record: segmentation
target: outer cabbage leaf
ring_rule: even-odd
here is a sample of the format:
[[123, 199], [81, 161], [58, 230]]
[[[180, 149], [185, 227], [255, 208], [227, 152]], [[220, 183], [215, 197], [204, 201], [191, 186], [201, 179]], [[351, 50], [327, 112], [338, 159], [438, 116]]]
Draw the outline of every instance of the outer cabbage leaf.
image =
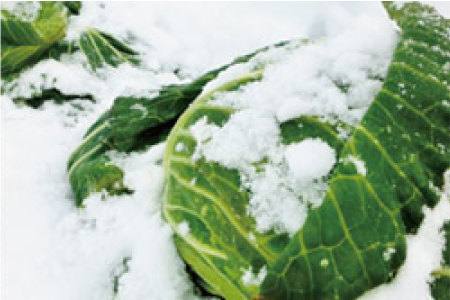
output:
[[286, 249], [281, 258], [269, 267], [268, 274], [261, 287], [260, 296], [266, 299], [354, 299], [366, 291], [391, 279], [405, 259], [405, 234], [415, 231], [423, 218], [423, 206], [433, 206], [439, 199], [438, 187], [443, 185], [443, 174], [450, 164], [450, 133], [447, 128], [450, 123], [449, 89], [450, 73], [444, 66], [450, 56], [449, 29], [448, 23], [431, 8], [417, 3], [398, 5], [386, 2], [385, 7], [402, 29], [402, 35], [382, 89], [349, 140], [344, 146], [340, 156], [353, 155], [364, 161], [367, 169], [367, 176], [359, 175], [355, 167], [341, 162], [336, 168], [330, 183], [330, 188], [321, 206], [311, 211], [304, 225]]
[[48, 50], [65, 36], [68, 15], [67, 10], [60, 2], [40, 2], [41, 7], [35, 20], [31, 21], [23, 21], [6, 11], [2, 10], [1, 31], [1, 73], [2, 77], [10, 75], [21, 70], [25, 67], [32, 65], [41, 59], [48, 51]]
[[128, 62], [132, 64], [138, 64], [139, 61], [137, 57], [138, 53], [121, 41], [106, 33], [95, 29], [91, 28], [83, 32], [79, 38], [78, 45], [82, 52], [86, 55], [91, 66], [95, 69], [99, 68], [107, 64], [115, 67], [124, 62]]
[[[117, 97], [111, 109], [104, 113], [91, 127], [86, 134], [82, 143], [71, 156], [68, 163], [68, 169], [70, 181], [75, 196], [76, 204], [81, 205], [83, 200], [91, 193], [105, 188], [110, 194], [116, 194], [122, 191], [130, 191], [123, 185], [123, 173], [118, 166], [113, 166], [106, 154], [107, 151], [114, 150], [127, 152], [142, 149], [148, 146], [163, 141], [166, 137], [177, 119], [195, 98], [202, 92], [205, 85], [218, 76], [219, 73], [236, 64], [246, 62], [255, 55], [272, 47], [282, 47], [286, 42], [281, 43], [259, 49], [252, 53], [237, 58], [230, 63], [209, 72], [187, 84], [176, 84], [163, 87], [154, 98], [130, 97]], [[139, 105], [144, 109], [134, 109], [135, 105]], [[90, 176], [91, 172], [99, 176]], [[115, 189], [116, 185], [119, 189]]]

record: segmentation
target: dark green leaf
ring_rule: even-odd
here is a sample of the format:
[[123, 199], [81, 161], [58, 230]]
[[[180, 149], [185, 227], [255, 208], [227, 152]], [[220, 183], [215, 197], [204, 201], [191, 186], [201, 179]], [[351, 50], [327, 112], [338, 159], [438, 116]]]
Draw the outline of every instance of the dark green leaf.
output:
[[78, 15], [80, 11], [82, 5], [81, 1], [63, 1], [62, 3], [67, 7], [71, 14]]
[[94, 101], [92, 95], [81, 95], [63, 94], [58, 90], [53, 88], [51, 89], [47, 89], [40, 92], [28, 98], [18, 97], [13, 99], [14, 102], [18, 104], [27, 105], [31, 107], [36, 108], [40, 107], [44, 102], [51, 100], [57, 104], [61, 104], [72, 100], [81, 99], [85, 100]]
[[139, 61], [137, 55], [139, 54], [120, 41], [108, 34], [95, 29], [91, 28], [81, 34], [78, 44], [80, 48], [87, 57], [90, 64], [94, 69], [100, 68], [106, 64], [115, 67], [124, 62], [128, 62], [132, 64], [138, 64]]

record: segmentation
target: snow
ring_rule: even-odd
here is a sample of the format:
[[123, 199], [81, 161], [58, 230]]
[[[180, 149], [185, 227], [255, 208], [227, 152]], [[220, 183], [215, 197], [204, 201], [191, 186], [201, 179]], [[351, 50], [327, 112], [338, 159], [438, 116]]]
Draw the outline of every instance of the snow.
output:
[[392, 260], [391, 259], [393, 255], [394, 253], [395, 255], [395, 248], [391, 247], [388, 247], [384, 253], [383, 254], [383, 259], [386, 261]]
[[216, 161], [229, 168], [238, 168], [245, 167], [245, 165], [261, 161], [270, 150], [270, 145], [279, 143], [279, 128], [272, 118], [251, 110], [242, 110], [232, 115], [229, 121], [221, 128], [208, 122], [205, 116], [189, 129], [199, 143], [194, 156], [196, 158], [203, 156], [212, 161]]
[[178, 229], [177, 231], [181, 236], [186, 237], [189, 233], [190, 229], [189, 224], [185, 221], [182, 222], [178, 224]]
[[[270, 55], [256, 57], [252, 65], [240, 65], [221, 75], [208, 89], [214, 88], [263, 61], [280, 62], [279, 68], [267, 67], [264, 85], [248, 86], [246, 105], [230, 124], [218, 129], [204, 120], [204, 127], [210, 127], [204, 136], [230, 138], [226, 128], [249, 128], [256, 122], [265, 128], [264, 135], [242, 131], [238, 137], [240, 148], [247, 139], [255, 143], [242, 158], [231, 148], [226, 163], [234, 167], [240, 159], [255, 163], [268, 156], [274, 164], [263, 165], [264, 176], [256, 176], [246, 182], [257, 192], [250, 208], [254, 215], [261, 218], [260, 231], [268, 230], [266, 216], [280, 230], [293, 232], [302, 225], [305, 214], [298, 216], [297, 211], [304, 209], [303, 204], [288, 200], [305, 188], [299, 184], [293, 192], [286, 188], [295, 185], [283, 176], [292, 164], [279, 140], [277, 123], [300, 114], [314, 114], [332, 120], [333, 114], [345, 115], [348, 123], [357, 122], [380, 83], [360, 75], [369, 70], [382, 75], [396, 36], [379, 3], [224, 3], [166, 3], [160, 2], [120, 3], [84, 2], [80, 15], [71, 18], [67, 40], [72, 40], [88, 27], [98, 28], [125, 40], [140, 53], [141, 65], [137, 68], [125, 63], [116, 68], [106, 67], [96, 74], [91, 70], [85, 57], [78, 54], [64, 55], [61, 61], [47, 60], [41, 62], [10, 83], [2, 82], [2, 88], [9, 93], [1, 97], [1, 251], [1, 298], [12, 300], [94, 299], [101, 300], [113, 299], [114, 282], [118, 283], [117, 299], [198, 299], [172, 240], [172, 232], [160, 214], [163, 186], [163, 172], [161, 164], [165, 144], [159, 144], [148, 151], [127, 156], [111, 152], [110, 156], [125, 172], [125, 184], [135, 190], [135, 194], [112, 197], [99, 192], [88, 198], [84, 210], [75, 208], [66, 168], [68, 157], [80, 143], [88, 127], [111, 105], [114, 98], [120, 95], [153, 95], [162, 85], [182, 82], [265, 45], [296, 37], [311, 37], [322, 39], [316, 45], [282, 56], [274, 50]], [[442, 201], [427, 216], [417, 235], [408, 237], [408, 255], [406, 263], [393, 282], [370, 292], [362, 299], [429, 299], [428, 285], [429, 273], [438, 267], [443, 240], [437, 229], [449, 216], [449, 201]], [[91, 94], [97, 99], [95, 103], [79, 99], [59, 106], [49, 102], [37, 110], [13, 105], [11, 97], [26, 97], [39, 92], [44, 88], [56, 88], [67, 94]], [[306, 202], [320, 204], [320, 196], [327, 188], [326, 182], [319, 180], [313, 192], [301, 194]], [[343, 96], [323, 74], [341, 78], [353, 85], [348, 95]], [[253, 284], [260, 282], [265, 276], [262, 268], [258, 274], [249, 273], [241, 279]], [[296, 94], [304, 95], [303, 100], [313, 95], [314, 103], [295, 103]], [[277, 195], [277, 207], [283, 207], [283, 211], [275, 211], [268, 195]], [[245, 102], [229, 102], [219, 97], [216, 104], [236, 106]], [[206, 143], [198, 155], [213, 155]], [[448, 4], [435, 4], [449, 14]], [[317, 60], [302, 59], [306, 55], [317, 55]], [[334, 97], [335, 103], [328, 105], [326, 97]], [[182, 225], [179, 232], [188, 232], [190, 227]], [[27, 9], [27, 16], [33, 19], [35, 12]], [[334, 37], [331, 44], [324, 41], [324, 37]], [[298, 71], [288, 67], [300, 63]], [[280, 81], [280, 74], [291, 74]], [[266, 95], [263, 100], [251, 95]], [[215, 153], [217, 159], [223, 160], [222, 154]], [[2, 9], [12, 4], [2, 2]], [[292, 111], [292, 105], [298, 105], [299, 109]], [[277, 147], [266, 147], [266, 141]], [[255, 111], [249, 109], [258, 106], [262, 109]], [[328, 167], [332, 166], [328, 151]], [[248, 177], [254, 170], [246, 169]], [[266, 215], [270, 209], [275, 215]]]
[[265, 278], [267, 274], [267, 267], [263, 266], [256, 275], [253, 273], [251, 268], [244, 270], [244, 274], [242, 275], [241, 279], [244, 284], [245, 285], [250, 286], [252, 285], [257, 286], [261, 284]]
[[[105, 3], [99, 2], [88, 2], [81, 8], [80, 17], [73, 18], [68, 35], [70, 39], [75, 39], [79, 33], [89, 27], [97, 28], [107, 32], [113, 32], [119, 37], [132, 41], [134, 48], [140, 52], [145, 65], [151, 62], [151, 66], [164, 71], [180, 69], [183, 76], [198, 75], [203, 72], [228, 62], [236, 57], [271, 43], [305, 34], [304, 22], [299, 22], [296, 15], [292, 15], [285, 20], [284, 15], [289, 12], [277, 5], [263, 4], [256, 5], [249, 3], [173, 3], [155, 2], [151, 3], [137, 2], [130, 5], [126, 2]], [[309, 5], [311, 9], [310, 14], [318, 14], [312, 8], [325, 7], [325, 5]], [[264, 24], [270, 26], [271, 30], [261, 30], [256, 24]], [[273, 16], [273, 7], [282, 13]], [[290, 3], [287, 7], [296, 7]], [[117, 20], [126, 20], [126, 22], [117, 22]]]
[[[381, 82], [376, 78], [384, 76], [396, 42], [396, 35], [389, 22], [383, 22], [376, 18], [365, 16], [348, 23], [348, 19], [342, 20], [340, 31], [328, 37], [314, 41], [286, 52], [282, 57], [278, 58], [274, 51], [269, 51], [272, 56], [267, 55], [269, 60], [262, 82], [248, 85], [236, 93], [218, 94], [211, 103], [218, 105], [229, 106], [240, 109], [256, 107], [260, 110], [266, 110], [271, 112], [280, 123], [302, 115], [309, 115], [318, 116], [325, 120], [332, 121], [338, 119], [348, 124], [354, 125], [358, 123], [374, 96], [381, 87]], [[347, 88], [347, 92], [342, 91]]]
[[358, 174], [365, 176], [367, 175], [367, 169], [364, 161], [352, 155], [349, 155], [343, 159], [344, 162], [353, 164], [356, 168]]
[[306, 139], [298, 143], [294, 143], [287, 146], [285, 152], [285, 157], [290, 171], [294, 178], [300, 181], [312, 181], [315, 179], [319, 179], [324, 176], [328, 175], [336, 162], [336, 154], [333, 148], [332, 148], [325, 142], [317, 138], [315, 139]]
[[35, 20], [40, 10], [41, 6], [39, 2], [35, 1], [24, 2], [14, 1], [8, 2], [1, 2], [1, 9], [7, 11], [15, 17], [19, 19], [27, 22], [31, 22]]
[[147, 113], [147, 111], [144, 106], [140, 103], [135, 103], [134, 105], [130, 107], [130, 108], [141, 112], [143, 115], [144, 117]]
[[321, 267], [323, 268], [327, 268], [329, 265], [329, 260], [325, 258], [323, 259], [321, 259], [320, 264]]
[[187, 149], [185, 144], [181, 142], [178, 142], [175, 147], [175, 151], [178, 152], [182, 152], [187, 150], [185, 149]]

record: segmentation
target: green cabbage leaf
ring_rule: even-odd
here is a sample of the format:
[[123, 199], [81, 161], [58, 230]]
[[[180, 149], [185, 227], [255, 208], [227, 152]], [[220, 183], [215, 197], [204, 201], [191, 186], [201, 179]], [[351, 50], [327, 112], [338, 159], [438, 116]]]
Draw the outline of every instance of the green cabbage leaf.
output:
[[86, 56], [91, 66], [95, 69], [102, 67], [106, 64], [115, 67], [124, 62], [128, 62], [135, 65], [139, 62], [137, 57], [138, 53], [119, 40], [109, 34], [93, 28], [89, 28], [82, 33], [78, 41], [78, 45], [81, 50]]
[[59, 2], [39, 2], [40, 8], [34, 20], [27, 20], [15, 15], [8, 11], [2, 9], [1, 32], [1, 72], [2, 78], [20, 71], [24, 68], [32, 65], [37, 62], [48, 54], [51, 47], [64, 38], [67, 25], [68, 13], [66, 7]]

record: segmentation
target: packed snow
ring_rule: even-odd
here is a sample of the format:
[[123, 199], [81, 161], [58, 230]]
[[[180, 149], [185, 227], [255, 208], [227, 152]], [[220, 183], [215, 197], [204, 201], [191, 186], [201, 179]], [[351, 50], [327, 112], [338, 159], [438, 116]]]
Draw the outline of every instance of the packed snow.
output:
[[300, 181], [313, 181], [329, 174], [336, 161], [336, 154], [333, 148], [332, 148], [325, 142], [319, 139], [306, 139], [298, 143], [294, 143], [287, 146], [285, 150], [285, 156], [291, 176]]
[[[301, 226], [305, 215], [291, 222], [285, 221], [304, 208], [302, 203], [288, 200], [301, 191], [279, 190], [279, 186], [294, 186], [293, 181], [285, 182], [288, 169], [296, 175], [291, 177], [306, 183], [312, 177], [323, 178], [333, 166], [336, 159], [324, 141], [315, 141], [314, 148], [323, 153], [320, 172], [304, 174], [299, 168], [303, 163], [280, 142], [278, 123], [302, 114], [315, 115], [333, 122], [337, 114], [349, 124], [356, 124], [379, 86], [375, 78], [365, 76], [369, 70], [374, 75], [383, 74], [395, 42], [395, 33], [379, 3], [243, 3], [84, 2], [80, 15], [71, 18], [67, 40], [73, 40], [86, 27], [98, 28], [126, 40], [139, 52], [142, 65], [137, 68], [125, 63], [116, 68], [106, 67], [99, 73], [93, 72], [82, 54], [63, 55], [61, 61], [45, 60], [25, 72], [16, 80], [1, 86], [10, 94], [1, 96], [1, 266], [1, 299], [61, 300], [158, 299], [164, 300], [199, 299], [173, 243], [171, 230], [160, 215], [164, 178], [161, 163], [165, 144], [156, 145], [147, 152], [128, 155], [110, 153], [111, 159], [125, 171], [125, 184], [135, 191], [133, 195], [107, 196], [103, 193], [94, 194], [88, 198], [83, 209], [75, 208], [66, 168], [68, 157], [80, 143], [86, 130], [111, 104], [117, 95], [153, 95], [161, 85], [182, 82], [230, 61], [235, 57], [281, 40], [301, 37], [318, 39], [316, 44], [293, 50], [289, 56], [274, 55], [274, 63], [265, 69], [264, 85], [249, 85], [238, 98], [214, 98], [215, 103], [240, 109], [231, 121], [221, 128], [212, 126], [206, 119], [193, 130], [200, 138], [209, 137], [209, 143], [216, 143], [215, 136], [225, 140], [236, 130], [252, 128], [252, 122], [264, 125], [264, 135], [242, 130], [227, 147], [246, 147], [244, 152], [226, 148], [217, 154], [205, 143], [198, 150], [198, 157], [206, 156], [233, 167], [243, 160], [249, 163], [258, 162], [269, 155], [273, 163], [265, 165], [265, 172], [257, 178], [247, 167], [239, 171], [249, 176], [247, 182], [256, 193], [250, 208], [256, 218], [261, 218], [260, 230], [266, 230], [275, 224], [279, 230], [293, 231]], [[442, 201], [435, 209], [427, 212], [425, 220], [417, 235], [408, 237], [408, 257], [394, 281], [371, 291], [360, 299], [381, 300], [388, 299], [411, 300], [431, 299], [428, 289], [429, 273], [439, 266], [443, 237], [437, 230], [450, 215], [450, 201]], [[65, 93], [94, 95], [96, 103], [79, 99], [59, 106], [49, 101], [37, 110], [12, 104], [11, 97], [28, 97], [53, 86]], [[316, 189], [303, 196], [316, 206], [320, 204], [320, 194], [326, 190], [326, 180], [316, 180]], [[213, 88], [248, 70], [248, 66], [239, 66], [224, 74], [207, 88]], [[287, 199], [283, 210], [267, 214], [273, 205], [266, 195], [275, 195]], [[248, 270], [242, 280], [255, 285], [266, 275], [264, 267], [256, 276]], [[345, 96], [332, 81], [337, 78], [342, 79], [343, 86], [351, 86]], [[25, 7], [20, 14], [26, 18], [34, 18], [36, 11]], [[189, 234], [189, 224], [181, 222], [180, 231]], [[449, 17], [450, 7], [436, 3]], [[176, 151], [183, 151], [185, 145], [179, 144]], [[2, 2], [2, 9], [10, 4]], [[314, 104], [305, 102], [314, 98]]]

